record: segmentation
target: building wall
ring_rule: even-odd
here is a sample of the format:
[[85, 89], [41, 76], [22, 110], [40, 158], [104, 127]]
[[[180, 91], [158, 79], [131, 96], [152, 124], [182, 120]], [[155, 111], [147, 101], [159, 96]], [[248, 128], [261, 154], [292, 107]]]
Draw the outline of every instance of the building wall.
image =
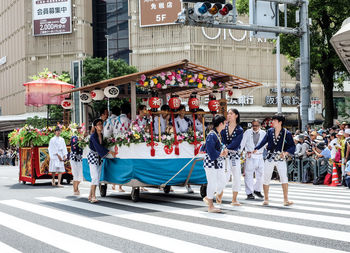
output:
[[25, 90], [23, 83], [30, 81], [29, 77], [40, 72], [45, 68], [60, 73], [63, 71], [70, 71], [70, 62], [84, 57], [93, 53], [92, 45], [92, 5], [91, 0], [72, 0], [72, 19], [73, 21], [71, 34], [44, 36], [33, 37], [32, 32], [32, 0], [18, 0], [14, 1], [4, 0], [0, 2], [0, 57], [7, 56], [7, 62], [0, 66], [0, 105], [2, 109], [2, 115], [20, 114], [26, 112], [46, 110], [43, 108], [28, 107], [24, 106]]
[[[248, 111], [250, 107], [253, 113], [258, 108], [264, 107], [267, 112], [269, 107], [273, 111], [276, 106], [266, 105], [265, 101], [266, 96], [270, 96], [270, 88], [276, 87], [276, 56], [273, 52], [275, 44], [271, 41], [249, 37], [249, 32], [234, 30], [228, 30], [213, 28], [208, 28], [192, 27], [177, 25], [169, 25], [149, 27], [140, 27], [139, 22], [139, 1], [129, 1], [130, 29], [130, 48], [132, 52], [130, 55], [130, 64], [135, 66], [141, 71], [179, 60], [187, 59], [195, 63], [257, 82], [263, 83], [263, 88], [253, 89], [235, 90], [234, 97], [238, 98], [244, 95], [254, 96], [254, 105], [235, 105], [235, 107], [242, 107], [241, 110]], [[295, 88], [297, 82], [290, 75], [283, 71], [284, 67], [288, 65], [288, 61], [286, 57], [281, 55], [281, 82], [282, 88]], [[323, 87], [318, 77], [315, 77], [312, 83], [313, 97], [317, 97], [323, 100]], [[283, 112], [290, 115], [290, 119], [296, 120], [297, 116], [297, 106], [293, 106], [283, 105], [288, 108]], [[248, 23], [248, 17], [242, 16], [237, 19], [244, 23]], [[296, 96], [293, 94], [283, 94], [287, 96]], [[316, 116], [320, 119], [320, 115]]]

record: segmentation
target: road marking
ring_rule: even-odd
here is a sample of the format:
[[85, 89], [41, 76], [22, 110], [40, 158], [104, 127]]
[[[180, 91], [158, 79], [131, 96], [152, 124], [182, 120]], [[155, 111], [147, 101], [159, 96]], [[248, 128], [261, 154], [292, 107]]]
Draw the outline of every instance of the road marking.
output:
[[0, 224], [13, 230], [30, 237], [36, 239], [53, 246], [59, 248], [68, 252], [120, 252], [115, 250], [114, 250], [73, 236], [62, 233], [28, 221], [0, 212], [1, 219], [0, 220]]
[[20, 253], [20, 251], [19, 251], [14, 248], [13, 248], [6, 244], [2, 242], [0, 242], [0, 246], [1, 252], [6, 253]]
[[[293, 194], [294, 193], [301, 193], [319, 196], [322, 191], [322, 196], [326, 196], [332, 198], [337, 198], [350, 199], [349, 191], [348, 188], [343, 187], [341, 191], [339, 188], [339, 191], [328, 191], [330, 190], [320, 188], [316, 189], [305, 189], [293, 188], [289, 187], [288, 189], [289, 193]], [[270, 191], [282, 192], [282, 188], [280, 187], [276, 188], [274, 187], [270, 187]]]
[[[262, 236], [248, 233], [229, 230], [205, 225], [197, 224], [185, 221], [171, 219], [142, 214], [95, 205], [95, 206], [80, 202], [56, 197], [39, 197], [40, 200], [50, 202], [59, 203], [67, 206], [80, 208], [86, 210], [98, 212], [103, 214], [145, 223], [182, 230], [190, 232], [219, 238], [274, 250], [293, 252], [299, 252], [303, 251], [312, 252], [328, 252], [332, 250], [310, 245], [289, 241]], [[287, 224], [275, 222], [239, 217], [238, 221], [227, 215], [215, 214], [212, 217], [221, 217], [217, 220], [228, 222], [279, 230], [282, 231], [290, 232], [338, 240], [347, 240], [349, 236], [348, 233], [316, 228], [311, 228], [303, 226]], [[187, 215], [198, 217], [198, 213], [201, 218], [209, 218], [202, 212], [185, 210], [177, 208], [171, 208], [173, 213]]]
[[[294, 201], [299, 204], [314, 205], [332, 207], [337, 207], [341, 208], [350, 209], [350, 201], [346, 201], [334, 200], [326, 198], [308, 197], [304, 195], [306, 194], [301, 195], [289, 194], [289, 199], [298, 199]], [[283, 202], [283, 197], [282, 193], [269, 193], [269, 196], [270, 200], [275, 200], [276, 198], [282, 202]], [[305, 200], [315, 200], [313, 201], [303, 201]], [[338, 203], [342, 202], [340, 203], [346, 203], [345, 205], [341, 204]], [[272, 196], [273, 198], [270, 197]], [[328, 202], [323, 202], [326, 201]]]
[[[196, 244], [167, 237], [126, 227], [96, 220], [78, 215], [72, 214], [51, 208], [48, 208], [40, 205], [28, 203], [17, 200], [2, 200], [0, 203], [6, 205], [14, 207], [57, 220], [89, 229], [111, 235], [121, 238], [151, 246], [165, 250], [175, 252], [209, 252], [207, 253], [216, 252], [225, 252], [212, 248], [206, 247]], [[124, 231], [121, 234], [120, 231]]]

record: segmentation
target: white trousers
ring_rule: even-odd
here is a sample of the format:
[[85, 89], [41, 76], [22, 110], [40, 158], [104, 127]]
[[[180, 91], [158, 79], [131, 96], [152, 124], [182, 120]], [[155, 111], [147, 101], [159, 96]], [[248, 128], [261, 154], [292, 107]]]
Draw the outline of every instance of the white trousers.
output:
[[207, 198], [209, 199], [213, 199], [214, 197], [215, 191], [216, 193], [220, 193], [222, 192], [226, 185], [226, 177], [225, 170], [223, 169], [205, 168], [206, 175], [207, 179]]
[[227, 169], [230, 171], [231, 171], [232, 177], [232, 191], [235, 192], [239, 192], [240, 188], [241, 180], [241, 168], [240, 159], [235, 159], [235, 166], [232, 165], [232, 160], [228, 158], [226, 158]]
[[271, 180], [272, 174], [275, 166], [276, 166], [279, 174], [281, 184], [288, 183], [287, 169], [287, 165], [286, 161], [271, 161], [265, 160], [264, 169], [264, 180], [263, 184], [265, 185], [269, 185]]
[[73, 181], [83, 181], [83, 173], [82, 162], [78, 162], [70, 160], [70, 162], [72, 170], [73, 177]]
[[[245, 191], [247, 195], [251, 194], [255, 191], [260, 192], [262, 191], [263, 178], [264, 174], [264, 161], [262, 155], [260, 156], [252, 157], [246, 159], [245, 168], [245, 175], [244, 179], [245, 185]], [[254, 171], [255, 173], [255, 184], [254, 181]]]
[[91, 185], [99, 185], [100, 179], [100, 177], [102, 165], [99, 166], [94, 164], [89, 164], [90, 169]]

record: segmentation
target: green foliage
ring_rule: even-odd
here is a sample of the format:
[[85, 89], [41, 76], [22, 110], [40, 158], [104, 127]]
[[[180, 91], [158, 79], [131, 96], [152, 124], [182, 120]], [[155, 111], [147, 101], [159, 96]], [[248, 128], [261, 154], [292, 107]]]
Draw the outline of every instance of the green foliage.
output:
[[350, 119], [350, 98], [346, 97], [344, 103], [339, 103], [337, 109], [338, 107], [338, 114], [342, 117], [346, 119]]
[[57, 122], [61, 123], [63, 119], [63, 108], [59, 105], [50, 105], [49, 108], [49, 120], [46, 119], [48, 118], [40, 118], [37, 116], [32, 117], [34, 118], [29, 117], [23, 125], [29, 125], [35, 127], [33, 128], [38, 128], [40, 129], [45, 127], [49, 124], [56, 124]]
[[94, 83], [111, 78], [116, 77], [123, 76], [129, 74], [136, 73], [137, 69], [133, 66], [129, 66], [124, 60], [120, 59], [115, 60], [111, 59], [109, 61], [109, 66], [110, 72], [107, 76], [107, 61], [105, 57], [105, 59], [99, 58], [93, 58], [89, 57], [84, 60], [83, 65], [84, 72], [83, 81], [84, 85], [86, 85]]
[[[111, 59], [109, 61], [110, 73], [111, 74], [107, 75], [107, 61], [105, 57], [105, 59], [99, 58], [93, 58], [89, 57], [84, 60], [83, 65], [84, 72], [83, 81], [84, 85], [86, 85], [94, 83], [111, 78], [122, 76], [138, 72], [137, 69], [133, 66], [128, 65], [124, 60], [120, 59], [115, 60]], [[95, 101], [92, 104], [92, 114], [88, 116], [90, 116], [90, 118], [94, 118], [98, 117], [99, 111], [103, 108], [107, 108], [107, 100], [103, 100], [101, 101]], [[123, 102], [127, 102], [129, 100], [125, 99], [116, 98], [114, 99], [110, 99], [110, 108], [113, 108], [115, 105], [120, 107]]]

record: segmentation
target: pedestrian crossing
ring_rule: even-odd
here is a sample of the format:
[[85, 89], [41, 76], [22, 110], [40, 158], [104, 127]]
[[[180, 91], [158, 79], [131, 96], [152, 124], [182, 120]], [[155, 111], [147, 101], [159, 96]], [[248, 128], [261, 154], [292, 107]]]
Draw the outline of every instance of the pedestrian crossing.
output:
[[[308, 185], [291, 184], [289, 188], [289, 198], [295, 202], [294, 206], [284, 207], [281, 185], [274, 184], [270, 190], [270, 205], [265, 208], [260, 200], [246, 200], [243, 188], [239, 200], [243, 206], [235, 207], [229, 205], [232, 195], [230, 186], [224, 190], [223, 203], [220, 207], [224, 210], [222, 214], [206, 213], [207, 208], [197, 194], [187, 194], [183, 188], [174, 187], [175, 192], [170, 194], [161, 193], [155, 189], [149, 189], [149, 192], [143, 193], [139, 202], [132, 202], [127, 193], [110, 192], [96, 204], [87, 203], [87, 189], [81, 188], [81, 197], [39, 196], [32, 200], [8, 199], [0, 200], [0, 226], [16, 233], [20, 233], [31, 239], [45, 243], [41, 252], [57, 252], [53, 249], [68, 252], [328, 252], [350, 252], [350, 190], [342, 187], [336, 188]], [[21, 252], [20, 248], [9, 244], [0, 238], [0, 252]], [[27, 218], [29, 213], [39, 218]], [[193, 186], [194, 191], [199, 193], [199, 187]], [[25, 252], [36, 252], [29, 249]]]

